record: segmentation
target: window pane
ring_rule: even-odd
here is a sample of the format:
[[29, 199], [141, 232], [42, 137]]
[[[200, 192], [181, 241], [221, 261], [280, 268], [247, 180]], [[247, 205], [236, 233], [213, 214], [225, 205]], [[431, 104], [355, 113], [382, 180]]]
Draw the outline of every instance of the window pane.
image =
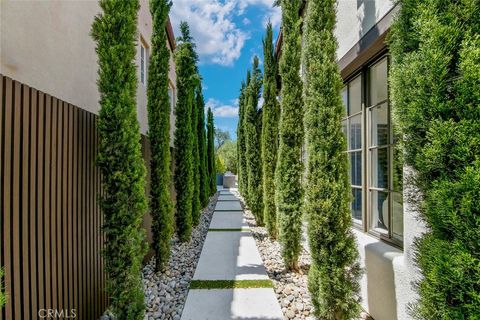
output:
[[352, 216], [353, 218], [358, 220], [362, 220], [362, 190], [357, 188], [352, 188], [352, 194], [353, 198], [352, 207]]
[[381, 148], [379, 149], [373, 149], [369, 152], [371, 152], [371, 182], [373, 187], [379, 188], [383, 188], [388, 189], [388, 148]]
[[353, 80], [349, 83], [349, 115], [351, 115], [357, 113], [361, 111], [361, 80], [362, 78], [363, 77], [359, 76]]
[[386, 57], [379, 62], [370, 68], [370, 105], [374, 105], [383, 101], [387, 99], [388, 95], [387, 65], [388, 65]]
[[403, 240], [403, 200], [402, 193], [398, 192], [394, 192], [390, 194], [392, 195], [393, 206], [392, 219], [393, 237], [398, 240]]
[[341, 92], [343, 104], [345, 108], [345, 115], [348, 115], [348, 93], [347, 86], [345, 86], [342, 90]]
[[386, 103], [376, 107], [371, 108], [371, 146], [379, 146], [388, 144], [388, 106]]
[[361, 186], [362, 184], [362, 161], [361, 157], [362, 153], [361, 151], [356, 151], [358, 152], [354, 152], [350, 153], [350, 162], [351, 174], [350, 172], [351, 184], [354, 185]]
[[349, 149], [351, 150], [356, 149], [360, 149], [362, 145], [361, 138], [361, 114], [359, 114], [349, 119], [349, 129], [350, 133], [349, 135], [350, 139], [349, 144]]
[[389, 206], [388, 203], [388, 193], [374, 190], [370, 190], [371, 202], [371, 227], [377, 231], [383, 233], [387, 233], [389, 224], [388, 217]]

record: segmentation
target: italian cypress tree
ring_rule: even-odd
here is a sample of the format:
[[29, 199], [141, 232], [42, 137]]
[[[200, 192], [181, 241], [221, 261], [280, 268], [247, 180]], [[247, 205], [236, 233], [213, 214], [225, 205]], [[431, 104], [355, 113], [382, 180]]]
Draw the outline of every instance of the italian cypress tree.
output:
[[198, 120], [197, 123], [198, 145], [199, 155], [199, 166], [198, 171], [199, 169], [200, 202], [202, 207], [206, 207], [208, 203], [209, 197], [209, 182], [208, 178], [207, 155], [206, 135], [205, 128], [205, 105], [202, 90], [201, 84], [198, 85], [196, 92], [196, 99]]
[[300, 77], [300, 67], [301, 45], [300, 25], [301, 21], [299, 16], [300, 0], [281, 0], [282, 16], [283, 27], [282, 32], [283, 38], [282, 53], [279, 64], [280, 75], [282, 80], [281, 95], [281, 113], [279, 127], [279, 147], [275, 181], [275, 198], [279, 223], [279, 239], [282, 245], [282, 255], [288, 269], [298, 269], [298, 258], [301, 247], [301, 235], [302, 213], [301, 209], [303, 196], [301, 181], [303, 170], [302, 160], [303, 126], [302, 83]]
[[100, 138], [97, 162], [103, 177], [103, 190], [101, 206], [104, 217], [103, 230], [106, 238], [104, 252], [105, 271], [108, 275], [107, 289], [111, 298], [111, 309], [117, 319], [144, 319], [144, 297], [141, 276], [142, 260], [146, 251], [144, 244], [144, 233], [141, 227], [142, 218], [147, 208], [147, 200], [145, 194], [145, 167], [141, 152], [140, 133], [136, 110], [136, 90], [137, 86], [136, 67], [134, 62], [136, 51], [138, 1], [125, 1], [103, 0], [99, 2], [102, 12], [95, 17], [92, 27], [92, 37], [97, 42], [96, 50], [98, 57], [99, 71], [98, 87], [100, 94], [100, 105], [98, 128]]
[[278, 125], [280, 109], [276, 97], [277, 92], [276, 71], [276, 62], [274, 54], [272, 24], [268, 23], [265, 37], [263, 41], [264, 59], [264, 68], [263, 91], [264, 103], [262, 108], [263, 112], [262, 138], [263, 186], [263, 200], [264, 210], [263, 214], [265, 223], [269, 234], [272, 238], [277, 238], [278, 233], [275, 200], [275, 185], [274, 181], [278, 147]]
[[182, 22], [180, 27], [182, 35], [179, 39], [179, 43], [175, 55], [177, 79], [177, 101], [175, 109], [176, 121], [176, 127], [174, 135], [175, 157], [175, 170], [174, 181], [177, 195], [176, 204], [176, 224], [178, 236], [181, 241], [188, 241], [191, 235], [193, 218], [192, 210], [194, 173], [193, 148], [192, 114], [194, 99], [195, 78], [196, 70], [192, 43], [189, 28], [187, 22]]
[[259, 67], [259, 59], [255, 55], [253, 63], [252, 75], [247, 92], [247, 99], [245, 107], [244, 122], [244, 130], [246, 146], [246, 158], [248, 183], [247, 196], [247, 201], [252, 212], [256, 219], [257, 225], [263, 225], [263, 204], [262, 195], [263, 191], [262, 184], [262, 175], [261, 148], [258, 125], [258, 104], [262, 82], [262, 76]]
[[168, 93], [169, 53], [165, 28], [171, 4], [170, 0], [150, 0], [150, 6], [153, 22], [152, 45], [152, 54], [150, 59], [147, 89], [148, 101], [147, 106], [148, 110], [149, 134], [151, 149], [151, 176], [150, 209], [153, 221], [152, 225], [153, 241], [152, 245], [156, 256], [156, 270], [163, 270], [170, 257], [170, 242], [174, 228], [173, 205], [170, 194], [171, 179], [170, 166], [170, 99]]
[[244, 147], [243, 124], [243, 116], [244, 112], [243, 99], [243, 93], [245, 89], [245, 82], [242, 80], [240, 91], [239, 99], [239, 119], [237, 125], [237, 172], [239, 191], [243, 195], [242, 176], [242, 167], [244, 159], [244, 155], [241, 154], [244, 152]]
[[216, 192], [216, 178], [215, 161], [214, 138], [214, 128], [213, 113], [209, 107], [207, 114], [207, 154], [209, 186], [210, 195], [214, 195]]
[[420, 298], [415, 310], [415, 317], [423, 319], [476, 319], [480, 313], [480, 243], [478, 239], [480, 232], [480, 158], [480, 12], [478, 2], [466, 1], [422, 1], [404, 0], [400, 2], [401, 12], [393, 27], [390, 45], [393, 61], [390, 81], [395, 119], [405, 140], [403, 144], [406, 164], [413, 170], [415, 176], [412, 182], [422, 195], [418, 208], [427, 228], [426, 232], [417, 243], [416, 259], [422, 275], [418, 287]]
[[200, 217], [200, 211], [201, 207], [200, 198], [200, 165], [201, 167], [199, 150], [198, 119], [198, 106], [196, 98], [197, 91], [198, 85], [192, 88], [194, 96], [192, 100], [192, 138], [193, 178], [193, 187], [192, 210], [192, 218], [194, 226], [198, 225]]
[[305, 124], [307, 151], [308, 157], [305, 205], [304, 209], [308, 219], [308, 234], [312, 263], [309, 273], [309, 288], [318, 318], [336, 320], [357, 318], [360, 311], [359, 300], [359, 278], [361, 274], [354, 236], [351, 231], [350, 198], [350, 189], [348, 173], [348, 161], [346, 153], [346, 140], [340, 123], [344, 112], [340, 94], [342, 83], [336, 60], [337, 43], [334, 35], [335, 21], [335, 0], [313, 0], [308, 3], [304, 31], [305, 44], [303, 53], [306, 75], [304, 91], [305, 103]]
[[246, 143], [244, 129], [244, 123], [246, 103], [248, 87], [250, 83], [251, 74], [249, 69], [247, 72], [247, 76], [245, 84], [242, 83], [242, 86], [239, 99], [239, 119], [237, 132], [237, 137], [239, 149], [239, 159], [238, 163], [239, 177], [239, 183], [240, 191], [244, 197], [247, 202], [248, 179], [246, 153]]

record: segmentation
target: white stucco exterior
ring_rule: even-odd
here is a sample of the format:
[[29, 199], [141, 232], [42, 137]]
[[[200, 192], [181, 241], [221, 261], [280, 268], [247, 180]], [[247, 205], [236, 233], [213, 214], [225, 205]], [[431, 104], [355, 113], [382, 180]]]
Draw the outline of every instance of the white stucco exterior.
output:
[[337, 56], [339, 59], [345, 55], [381, 18], [393, 8], [395, 4], [395, 0], [337, 0], [337, 23], [335, 33], [338, 40], [338, 45]]
[[[98, 67], [94, 41], [90, 35], [93, 19], [101, 10], [97, 1], [15, 1], [7, 0], [0, 2], [0, 30], [2, 30], [0, 42], [0, 73], [88, 111], [97, 114], [99, 110], [99, 95], [96, 82]], [[140, 38], [147, 47], [151, 48], [150, 40], [152, 29], [152, 21], [147, 0], [140, 0], [141, 6], [138, 15], [138, 38], [136, 64], [140, 66]], [[146, 85], [142, 84], [139, 79], [137, 87], [137, 115], [142, 134], [146, 134], [148, 130], [148, 123]], [[175, 85], [176, 81], [173, 57], [170, 56], [170, 81], [176, 97]], [[171, 134], [173, 146], [173, 138], [174, 118], [172, 109], [171, 116]], [[137, 67], [137, 78], [140, 79], [140, 69]]]

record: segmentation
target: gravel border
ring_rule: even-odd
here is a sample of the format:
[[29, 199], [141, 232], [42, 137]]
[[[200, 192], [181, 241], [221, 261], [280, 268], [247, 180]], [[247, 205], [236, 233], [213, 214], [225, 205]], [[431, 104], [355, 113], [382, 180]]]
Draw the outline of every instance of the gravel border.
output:
[[213, 214], [218, 195], [218, 191], [214, 196], [211, 197], [209, 203], [202, 213], [199, 225], [193, 229], [190, 242], [186, 243], [181, 243], [176, 236], [172, 240], [172, 253], [168, 268], [164, 273], [154, 273], [155, 261], [154, 257], [146, 264], [142, 271], [146, 308], [145, 320], [154, 320], [180, 320], [187, 296], [190, 282], [193, 277], [203, 246]]
[[[244, 201], [239, 192], [234, 192], [240, 199], [245, 212], [245, 217], [255, 239], [269, 277], [273, 281], [275, 289], [275, 293], [284, 315], [285, 319], [297, 319], [314, 320], [316, 319], [313, 313], [313, 307], [310, 294], [308, 290], [308, 271], [310, 267], [311, 259], [310, 254], [303, 247], [299, 260], [299, 266], [300, 272], [290, 272], [286, 271], [283, 259], [281, 256], [281, 247], [279, 242], [270, 238], [265, 227], [258, 227], [251, 211], [246, 208]], [[364, 310], [360, 316], [359, 320], [374, 320]]]

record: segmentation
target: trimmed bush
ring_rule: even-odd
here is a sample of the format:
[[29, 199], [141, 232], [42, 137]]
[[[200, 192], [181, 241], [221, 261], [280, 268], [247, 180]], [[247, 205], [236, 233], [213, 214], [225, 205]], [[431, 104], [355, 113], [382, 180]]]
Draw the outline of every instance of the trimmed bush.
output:
[[95, 17], [92, 27], [92, 36], [96, 42], [99, 70], [98, 88], [100, 93], [100, 108], [98, 122], [98, 129], [100, 138], [97, 164], [102, 174], [103, 182], [103, 192], [101, 200], [101, 207], [104, 217], [103, 229], [105, 236], [104, 260], [107, 276], [107, 289], [110, 297], [111, 309], [117, 319], [144, 319], [144, 297], [141, 276], [142, 260], [146, 252], [144, 232], [141, 228], [141, 220], [147, 209], [147, 201], [145, 193], [145, 167], [141, 152], [140, 133], [136, 109], [136, 91], [137, 87], [136, 66], [134, 62], [136, 53], [138, 0], [126, 1], [103, 0], [99, 2], [102, 12]]
[[416, 242], [416, 259], [423, 278], [418, 284], [419, 300], [413, 311], [415, 317], [422, 319], [476, 319], [480, 313], [480, 243], [478, 239], [480, 232], [480, 158], [480, 12], [478, 4], [471, 1], [422, 1], [405, 0], [400, 2], [401, 8], [400, 15], [392, 27], [390, 45], [393, 61], [390, 80], [395, 119], [401, 132], [405, 138], [403, 142], [406, 164], [413, 169], [415, 176], [412, 182], [422, 196], [421, 202], [416, 204], [428, 229], [423, 237]]
[[[200, 192], [200, 168], [201, 164], [200, 160], [199, 147], [198, 122], [198, 114], [199, 112], [197, 102], [196, 94], [197, 94], [196, 90], [198, 87], [198, 85], [191, 89], [194, 96], [192, 100], [192, 149], [193, 171], [193, 186], [192, 209], [192, 219], [194, 226], [198, 225], [200, 218], [201, 211]], [[205, 110], [200, 110], [203, 112]]]
[[302, 82], [300, 76], [301, 37], [300, 28], [301, 20], [299, 14], [301, 0], [281, 0], [282, 16], [282, 27], [283, 42], [282, 53], [279, 64], [280, 75], [282, 80], [281, 95], [281, 113], [279, 127], [279, 145], [277, 165], [275, 179], [275, 198], [279, 223], [279, 239], [282, 245], [282, 255], [288, 269], [298, 269], [298, 258], [301, 247], [301, 235], [303, 191], [301, 181], [303, 172], [302, 157], [303, 128]]
[[4, 277], [5, 273], [3, 268], [0, 268], [0, 310], [4, 307], [7, 301], [7, 296], [5, 292], [4, 291], [4, 284], [3, 286]]
[[260, 92], [262, 84], [262, 76], [259, 67], [259, 60], [256, 55], [253, 62], [252, 75], [247, 91], [247, 96], [244, 114], [244, 130], [246, 146], [246, 151], [247, 177], [248, 181], [247, 196], [247, 202], [255, 218], [258, 225], [263, 225], [263, 202], [262, 198], [263, 194], [262, 181], [261, 143], [258, 117], [259, 117], [258, 103], [260, 96]]
[[182, 21], [180, 26], [182, 36], [178, 39], [179, 43], [176, 50], [175, 55], [177, 82], [177, 101], [175, 109], [176, 121], [176, 126], [174, 135], [175, 157], [175, 171], [174, 180], [177, 197], [176, 198], [176, 224], [178, 237], [182, 242], [189, 241], [191, 236], [193, 219], [192, 206], [194, 186], [193, 140], [192, 123], [192, 113], [194, 101], [195, 76], [196, 72], [194, 48], [191, 42], [191, 38], [188, 24]]
[[196, 94], [196, 99], [198, 119], [197, 127], [199, 158], [198, 168], [199, 172], [199, 190], [201, 207], [203, 208], [207, 206], [209, 199], [209, 182], [208, 178], [207, 157], [206, 133], [205, 128], [205, 108], [204, 97], [203, 97], [201, 84], [197, 87]]
[[210, 108], [208, 108], [207, 117], [207, 161], [208, 169], [209, 187], [210, 195], [214, 195], [217, 192], [216, 187], [216, 177], [215, 160], [214, 137], [214, 125], [213, 114]]
[[153, 241], [152, 246], [155, 252], [157, 271], [163, 270], [168, 263], [170, 256], [170, 243], [174, 230], [173, 204], [171, 199], [170, 190], [172, 182], [170, 168], [170, 100], [168, 93], [169, 85], [168, 81], [170, 52], [167, 46], [167, 38], [165, 28], [171, 4], [170, 0], [150, 0], [150, 6], [153, 22], [152, 45], [152, 54], [150, 58], [147, 88], [148, 103], [147, 103], [149, 127], [149, 134], [151, 149], [151, 180], [150, 203], [150, 212], [153, 220], [152, 225]]
[[276, 97], [277, 93], [276, 70], [276, 60], [274, 54], [272, 25], [268, 22], [265, 39], [263, 39], [264, 61], [263, 95], [264, 99], [264, 103], [262, 109], [263, 114], [262, 119], [263, 123], [262, 128], [262, 143], [263, 205], [264, 209], [263, 214], [264, 220], [270, 237], [276, 239], [278, 234], [275, 200], [275, 171], [277, 159], [278, 143], [278, 124], [280, 112], [279, 106]]
[[350, 200], [351, 200], [345, 137], [342, 131], [341, 119], [345, 115], [340, 93], [342, 82], [337, 65], [336, 58], [337, 43], [334, 35], [335, 19], [335, 0], [313, 0], [308, 3], [305, 21], [304, 35], [305, 43], [303, 54], [306, 75], [304, 91], [305, 103], [305, 118], [306, 142], [308, 158], [305, 191], [306, 195], [304, 211], [308, 219], [308, 234], [312, 263], [309, 273], [308, 287], [311, 294], [316, 316], [322, 319], [356, 319], [360, 312], [359, 280], [361, 273], [355, 241], [351, 228]]

